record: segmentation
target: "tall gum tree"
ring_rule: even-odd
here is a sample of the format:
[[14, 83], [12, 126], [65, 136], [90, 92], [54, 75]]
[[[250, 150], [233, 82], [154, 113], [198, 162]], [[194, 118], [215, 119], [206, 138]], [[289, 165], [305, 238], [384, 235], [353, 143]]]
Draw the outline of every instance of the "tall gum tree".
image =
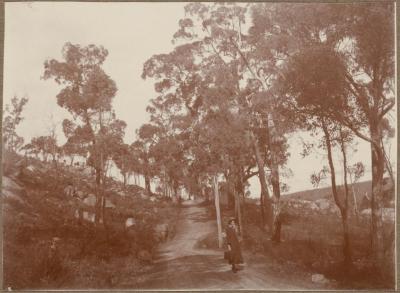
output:
[[[394, 93], [394, 3], [358, 3], [360, 4], [339, 5], [325, 4], [321, 6], [311, 7], [304, 3], [302, 10], [298, 9], [291, 20], [299, 24], [293, 26], [292, 33], [298, 40], [300, 54], [309, 56], [308, 68], [314, 67], [313, 76], [323, 76], [328, 70], [335, 71], [335, 76], [331, 81], [341, 81], [339, 99], [333, 97], [326, 102], [325, 111], [332, 120], [351, 130], [355, 135], [368, 142], [371, 148], [372, 189], [371, 204], [371, 225], [372, 247], [374, 263], [378, 268], [382, 268], [384, 261], [384, 241], [382, 214], [383, 194], [383, 179], [387, 163], [384, 146], [381, 141], [392, 131], [386, 115], [393, 109], [395, 104]], [[326, 63], [329, 53], [336, 59], [333, 67]], [[338, 107], [337, 100], [344, 102]], [[316, 90], [321, 85], [314, 84]], [[312, 84], [307, 87], [311, 90]]]
[[[361, 115], [352, 115], [346, 116], [338, 115], [337, 120], [343, 123], [353, 131], [356, 135], [370, 143], [371, 149], [372, 175], [371, 216], [371, 227], [373, 254], [378, 267], [382, 268], [384, 260], [384, 240], [382, 213], [383, 199], [383, 180], [385, 169], [385, 149], [381, 142], [385, 134], [385, 130], [387, 126], [385, 117], [395, 104], [394, 95], [394, 67], [395, 63], [394, 44], [394, 3], [375, 3], [362, 5], [360, 9], [352, 9], [354, 16], [351, 20], [352, 29], [349, 36], [354, 42], [354, 55], [346, 55], [347, 67], [345, 74], [348, 86], [352, 90], [352, 94], [349, 98], [349, 104], [356, 103], [357, 107], [354, 111], [358, 111]], [[354, 118], [362, 119], [366, 127], [359, 127]], [[362, 72], [366, 76], [365, 80], [356, 79], [356, 74]]]
[[[278, 120], [273, 118], [271, 114], [273, 108], [270, 97], [273, 96], [268, 94], [271, 85], [267, 77], [270, 73], [257, 66], [263, 60], [252, 58], [251, 52], [253, 48], [243, 28], [245, 24], [247, 10], [245, 6], [226, 4], [213, 4], [191, 3], [184, 8], [188, 17], [180, 21], [180, 29], [174, 36], [180, 41], [189, 41], [193, 43], [201, 42], [203, 53], [203, 59], [209, 59], [218, 64], [224, 78], [220, 85], [230, 84], [224, 90], [229, 93], [230, 98], [236, 99], [241, 112], [248, 112], [249, 122], [255, 116], [250, 112], [248, 103], [251, 97], [258, 94], [263, 94], [264, 102], [269, 103], [272, 107], [263, 115], [267, 117], [264, 127], [271, 137], [270, 142], [280, 140], [275, 137]], [[279, 165], [276, 158], [275, 149], [270, 147], [266, 150], [269, 154], [268, 160], [261, 157], [264, 151], [260, 149], [259, 143], [253, 143], [254, 151], [260, 174], [264, 172], [262, 170], [268, 162], [270, 167], [273, 186], [273, 199], [279, 205], [280, 190], [279, 181]], [[262, 188], [262, 194], [269, 200], [266, 177], [261, 174], [259, 177]], [[255, 141], [259, 138], [253, 133], [249, 136]], [[262, 58], [267, 59], [267, 55]], [[251, 129], [251, 123], [248, 128]]]
[[[160, 95], [152, 101], [148, 109], [151, 114], [151, 119], [163, 128], [167, 128], [164, 132], [177, 132], [192, 139], [190, 144], [188, 138], [188, 159], [192, 172], [195, 166], [197, 177], [207, 177], [207, 168], [204, 164], [204, 156], [208, 156], [205, 151], [200, 151], [201, 147], [198, 137], [202, 136], [206, 128], [202, 128], [212, 121], [211, 117], [222, 117], [221, 123], [213, 125], [218, 129], [223, 129], [218, 135], [213, 135], [214, 139], [211, 143], [208, 139], [206, 144], [219, 147], [213, 150], [225, 158], [235, 156], [239, 158], [244, 154], [248, 155], [248, 150], [244, 149], [238, 151], [234, 154], [227, 150], [230, 144], [234, 145], [229, 139], [219, 142], [229, 134], [231, 139], [236, 135], [241, 136], [241, 143], [246, 140], [243, 132], [237, 131], [232, 127], [238, 118], [238, 102], [233, 93], [237, 91], [238, 77], [231, 74], [237, 70], [235, 61], [228, 67], [219, 56], [207, 52], [209, 45], [199, 41], [195, 41], [187, 44], [179, 45], [169, 54], [155, 55], [144, 64], [143, 77], [156, 79], [155, 89]], [[243, 162], [238, 163], [237, 171], [231, 170], [230, 174], [239, 174], [244, 176], [230, 176], [229, 181], [238, 181], [231, 185], [238, 189], [238, 195], [244, 194], [243, 189], [244, 182], [257, 173], [251, 172], [249, 166], [254, 164], [253, 159], [252, 162], [243, 164]], [[187, 19], [180, 21], [181, 26], [187, 27], [191, 25], [191, 21]], [[219, 171], [226, 174], [227, 169], [232, 169], [225, 166]], [[183, 122], [185, 128], [177, 126]], [[180, 31], [175, 36], [186, 33]], [[223, 162], [232, 162], [227, 159]], [[238, 213], [241, 208], [237, 208]]]
[[52, 59], [45, 61], [43, 79], [54, 79], [56, 83], [62, 86], [61, 90], [57, 95], [57, 102], [59, 106], [64, 108], [72, 114], [75, 123], [77, 124], [75, 130], [85, 137], [88, 143], [91, 160], [96, 173], [96, 223], [100, 223], [101, 204], [102, 200], [101, 196], [100, 187], [103, 177], [105, 160], [102, 153], [100, 140], [107, 122], [110, 122], [115, 116], [112, 112], [112, 100], [118, 90], [115, 83], [101, 68], [109, 52], [103, 46], [90, 45], [83, 47], [76, 44], [66, 43], [62, 49], [62, 61]]

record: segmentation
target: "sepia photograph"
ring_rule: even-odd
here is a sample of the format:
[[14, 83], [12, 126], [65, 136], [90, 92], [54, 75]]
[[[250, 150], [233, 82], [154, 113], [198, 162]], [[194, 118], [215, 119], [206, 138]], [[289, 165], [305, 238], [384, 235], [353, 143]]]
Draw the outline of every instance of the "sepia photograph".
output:
[[4, 2], [4, 40], [1, 189], [2, 215], [2, 291], [36, 290], [117, 290], [228, 291], [397, 290], [396, 254], [397, 152], [396, 1], [382, 1], [329, 3], [317, 2], [100, 2]]

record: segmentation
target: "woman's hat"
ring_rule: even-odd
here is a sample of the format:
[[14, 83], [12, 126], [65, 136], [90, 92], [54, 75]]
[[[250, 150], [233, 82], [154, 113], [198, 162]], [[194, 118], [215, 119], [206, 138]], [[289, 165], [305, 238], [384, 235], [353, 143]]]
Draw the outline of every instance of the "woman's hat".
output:
[[236, 225], [236, 218], [233, 217], [228, 220], [228, 224], [232, 223], [230, 222], [235, 222]]

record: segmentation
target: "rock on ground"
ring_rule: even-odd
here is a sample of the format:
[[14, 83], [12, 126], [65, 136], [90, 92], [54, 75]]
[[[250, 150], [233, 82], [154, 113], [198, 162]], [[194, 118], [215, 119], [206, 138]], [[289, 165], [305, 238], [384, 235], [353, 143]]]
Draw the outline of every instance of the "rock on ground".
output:
[[329, 281], [324, 275], [320, 274], [313, 274], [312, 277], [312, 282], [315, 283], [321, 284], [325, 284], [329, 283]]

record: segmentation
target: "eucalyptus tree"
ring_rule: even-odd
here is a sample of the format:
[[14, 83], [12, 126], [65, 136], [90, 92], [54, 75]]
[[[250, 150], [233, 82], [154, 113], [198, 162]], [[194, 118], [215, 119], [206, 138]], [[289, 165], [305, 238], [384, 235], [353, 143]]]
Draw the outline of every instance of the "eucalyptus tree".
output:
[[[354, 28], [350, 31], [350, 37], [353, 42], [352, 50], [345, 54], [347, 69], [344, 73], [348, 86], [352, 91], [348, 104], [354, 106], [354, 112], [359, 115], [342, 115], [342, 113], [336, 113], [337, 119], [352, 130], [356, 135], [370, 143], [371, 148], [372, 172], [372, 185], [371, 204], [372, 216], [371, 223], [373, 251], [377, 266], [382, 268], [384, 260], [384, 240], [382, 213], [383, 201], [383, 180], [385, 169], [385, 149], [381, 142], [386, 134], [384, 130], [391, 126], [388, 124], [387, 115], [395, 105], [395, 64], [394, 3], [373, 3], [360, 6], [360, 9], [351, 9], [352, 16], [350, 25]], [[365, 79], [357, 79], [357, 74], [364, 74]]]
[[[207, 35], [200, 37], [195, 36], [187, 31], [194, 29], [194, 20], [187, 18], [179, 21], [181, 29], [174, 35], [177, 46], [170, 54], [155, 55], [144, 64], [143, 78], [155, 78], [157, 82], [155, 87], [160, 96], [153, 100], [152, 105], [149, 109], [153, 117], [158, 116], [157, 120], [170, 125], [175, 118], [183, 115], [189, 122], [183, 133], [188, 133], [188, 137], [195, 137], [194, 130], [198, 130], [199, 125], [203, 125], [204, 119], [212, 112], [226, 113], [230, 111], [236, 114], [229, 117], [231, 125], [244, 112], [241, 108], [239, 96], [241, 94], [239, 70], [238, 71], [239, 61], [231, 58], [224, 59], [221, 53], [216, 54], [211, 38]], [[239, 194], [244, 194], [243, 187], [244, 181], [258, 173], [250, 172], [255, 163], [253, 159], [244, 165], [240, 160], [242, 153], [248, 155], [250, 150], [244, 149], [234, 154], [224, 153], [224, 148], [219, 148], [221, 153], [232, 161], [232, 157], [237, 156], [236, 163], [240, 162], [239, 167], [232, 163], [230, 168], [225, 168], [226, 179], [231, 182], [234, 190], [239, 189]], [[202, 157], [206, 155], [198, 145], [192, 145], [188, 150], [188, 157], [191, 167], [196, 166], [197, 170], [202, 169], [203, 174], [207, 174], [207, 167], [201, 162], [196, 161], [196, 156]], [[227, 128], [223, 125], [215, 125], [228, 133], [235, 132], [234, 127]], [[198, 7], [189, 4], [186, 9], [190, 13], [195, 14]], [[240, 133], [243, 146], [246, 139], [245, 133]], [[240, 119], [244, 126], [248, 125], [247, 120]], [[207, 176], [196, 174], [198, 178]], [[223, 143], [230, 144], [229, 139]], [[195, 138], [191, 140], [200, 143]], [[170, 109], [174, 110], [171, 115]], [[201, 24], [197, 29], [201, 28]]]
[[[292, 36], [303, 41], [298, 41], [299, 47], [294, 57], [302, 66], [302, 70], [297, 72], [294, 84], [301, 80], [296, 89], [304, 96], [308, 96], [310, 101], [324, 105], [324, 113], [333, 121], [352, 131], [355, 135], [368, 142], [371, 147], [372, 190], [371, 203], [372, 214], [371, 221], [371, 227], [373, 254], [377, 266], [382, 267], [384, 259], [384, 244], [382, 215], [383, 193], [383, 180], [385, 169], [388, 165], [382, 140], [393, 132], [387, 117], [394, 105], [394, 10], [392, 3], [361, 3], [356, 5], [339, 5], [325, 4], [314, 6], [304, 5], [289, 17], [295, 24], [292, 30]], [[313, 78], [313, 82], [306, 81]]]
[[[260, 26], [255, 17], [258, 7], [248, 10], [246, 5], [230, 4], [213, 4], [191, 3], [184, 8], [188, 17], [180, 21], [180, 29], [174, 36], [180, 40], [190, 41], [197, 44], [201, 41], [203, 52], [203, 59], [213, 60], [213, 64], [218, 64], [222, 78], [221, 86], [230, 97], [235, 100], [240, 112], [248, 115], [247, 123], [249, 130], [249, 137], [253, 144], [254, 154], [258, 166], [260, 183], [262, 188], [262, 197], [269, 203], [273, 203], [271, 228], [276, 227], [275, 223], [278, 218], [280, 191], [281, 191], [279, 166], [285, 163], [285, 159], [288, 155], [285, 134], [291, 130], [290, 121], [281, 115], [278, 109], [280, 97], [275, 94], [274, 83], [281, 70], [279, 61], [290, 48], [285, 47], [283, 42], [279, 42], [280, 34], [274, 32], [274, 27]], [[264, 169], [267, 164], [270, 170], [270, 180], [273, 192], [271, 200], [268, 191], [266, 175]], [[262, 13], [261, 17], [271, 21], [274, 13]], [[272, 231], [273, 239], [278, 240], [279, 231]], [[264, 45], [272, 43], [268, 46], [264, 46], [263, 50], [259, 50], [261, 39]], [[247, 23], [249, 17], [253, 22], [249, 29]], [[266, 4], [260, 8], [269, 8], [270, 4]], [[259, 132], [260, 126], [264, 129], [265, 133]], [[260, 137], [260, 134], [266, 138]]]
[[70, 157], [70, 164], [72, 167], [74, 160], [75, 156], [81, 156], [86, 158], [88, 151], [85, 142], [85, 137], [81, 137], [79, 134], [81, 133], [75, 131], [75, 124], [71, 121], [67, 119], [63, 119], [62, 126], [63, 132], [67, 140], [64, 145], [61, 146], [61, 150], [63, 154]]
[[50, 155], [54, 158], [52, 159], [55, 160], [57, 154], [57, 150], [58, 148], [56, 139], [50, 136], [38, 136], [32, 138], [29, 144], [25, 145], [24, 149], [28, 150], [32, 153], [37, 155], [41, 154], [44, 162], [47, 162], [49, 154]]
[[130, 147], [128, 144], [124, 143], [120, 143], [115, 146], [113, 151], [112, 158], [113, 161], [120, 171], [123, 177], [123, 186], [126, 187], [127, 182], [130, 176], [135, 170], [135, 168], [137, 168], [138, 163], [138, 159], [134, 156], [134, 152], [130, 152]]
[[348, 171], [353, 197], [353, 207], [355, 215], [358, 216], [359, 214], [358, 203], [357, 199], [358, 191], [358, 187], [356, 190], [355, 186], [358, 181], [364, 176], [365, 172], [365, 168], [363, 163], [362, 162], [358, 162], [348, 167]]
[[151, 187], [151, 181], [158, 173], [159, 167], [155, 161], [151, 150], [158, 140], [158, 135], [160, 131], [159, 127], [155, 125], [150, 123], [146, 123], [141, 126], [137, 131], [137, 139], [130, 145], [130, 149], [134, 156], [138, 161], [138, 167], [134, 169], [136, 169], [138, 173], [143, 175], [145, 180], [145, 189], [150, 196], [152, 194]]
[[112, 100], [117, 92], [117, 88], [114, 82], [101, 68], [108, 54], [107, 50], [101, 46], [90, 45], [83, 47], [77, 44], [66, 43], [62, 50], [62, 61], [52, 59], [45, 61], [43, 79], [54, 79], [57, 84], [63, 86], [57, 96], [57, 102], [59, 106], [64, 108], [70, 112], [73, 117], [73, 121], [68, 122], [72, 135], [80, 138], [87, 148], [89, 153], [88, 164], [95, 169], [96, 177], [96, 223], [100, 222], [101, 211], [105, 201], [101, 185], [104, 184], [105, 174], [105, 167], [110, 155], [107, 144], [109, 142], [113, 142], [115, 139], [120, 140], [124, 133], [125, 123], [117, 119], [112, 109]]
[[86, 157], [87, 153], [87, 149], [79, 142], [74, 138], [69, 138], [65, 144], [61, 146], [61, 150], [62, 154], [68, 156], [70, 159], [70, 165], [72, 166], [74, 162], [75, 157], [78, 156]]

